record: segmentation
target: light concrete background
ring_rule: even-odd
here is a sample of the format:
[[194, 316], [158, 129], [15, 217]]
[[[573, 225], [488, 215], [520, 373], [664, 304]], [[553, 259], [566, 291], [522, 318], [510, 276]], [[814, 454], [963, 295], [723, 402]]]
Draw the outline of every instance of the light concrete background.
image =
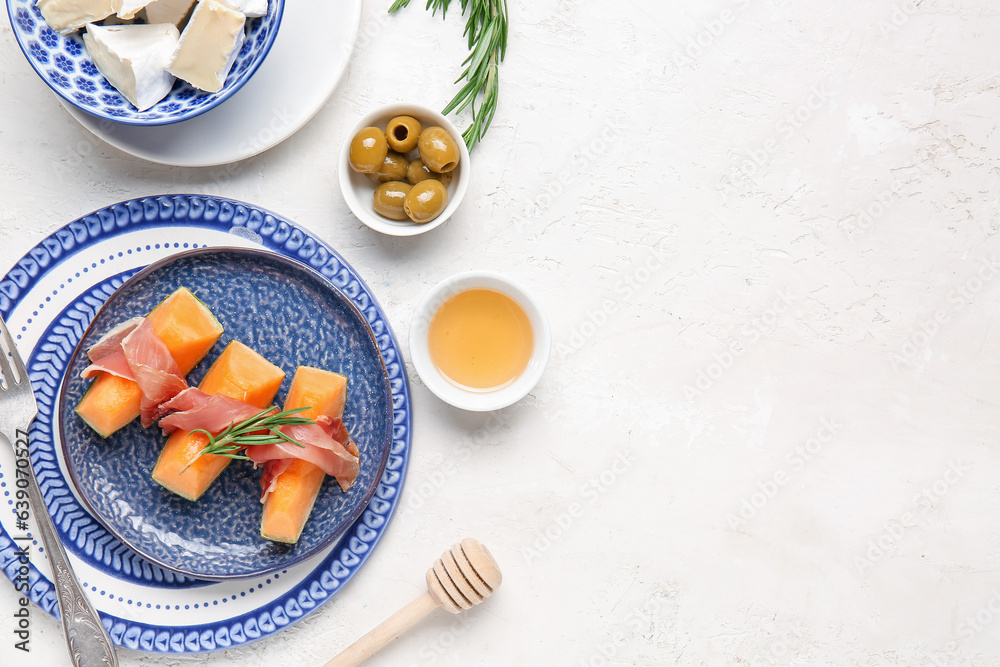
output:
[[[172, 168], [142, 162], [101, 144], [74, 122], [25, 62], [5, 22], [0, 28], [0, 270], [5, 271], [41, 238], [80, 215], [129, 197], [172, 192], [209, 193], [243, 199], [281, 213], [329, 241], [361, 272], [386, 309], [404, 350], [411, 311], [431, 284], [462, 269], [493, 269], [532, 285], [547, 308], [557, 343], [549, 370], [529, 399], [491, 415], [464, 414], [435, 400], [411, 371], [416, 430], [402, 508], [367, 565], [339, 596], [297, 626], [252, 646], [196, 659], [122, 653], [123, 664], [318, 665], [420, 592], [426, 567], [449, 545], [468, 534], [487, 542], [504, 569], [499, 594], [463, 617], [436, 614], [370, 662], [374, 665], [1000, 665], [1000, 410], [1000, 260], [999, 5], [989, 0], [863, 0], [511, 1], [511, 35], [495, 126], [473, 155], [474, 180], [461, 212], [433, 233], [410, 239], [382, 238], [352, 218], [337, 189], [335, 155], [354, 119], [377, 105], [403, 99], [443, 107], [465, 52], [458, 10], [443, 23], [415, 6], [387, 20], [383, 1], [366, 2], [359, 49], [331, 103], [297, 136], [234, 170]], [[31, 657], [11, 651], [13, 586], [0, 584], [0, 663], [55, 664], [66, 657], [56, 622], [36, 612]]]

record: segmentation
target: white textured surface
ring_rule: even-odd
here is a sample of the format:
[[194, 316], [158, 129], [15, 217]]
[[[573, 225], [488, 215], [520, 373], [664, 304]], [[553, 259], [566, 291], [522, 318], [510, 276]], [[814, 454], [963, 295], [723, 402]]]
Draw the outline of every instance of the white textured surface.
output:
[[[301, 624], [262, 643], [205, 658], [178, 659], [123, 652], [123, 664], [318, 665], [420, 592], [424, 571], [443, 550], [466, 534], [487, 542], [505, 571], [497, 596], [461, 618], [438, 613], [371, 661], [372, 665], [1000, 664], [1000, 469], [998, 407], [1000, 260], [1000, 136], [997, 132], [1000, 8], [991, 0], [862, 1], [776, 0], [511, 2], [512, 32], [496, 126], [474, 154], [474, 181], [461, 211], [441, 229], [413, 239], [381, 238], [351, 218], [336, 186], [335, 157], [346, 129], [366, 110], [397, 99], [443, 106], [465, 50], [457, 10], [443, 26], [417, 3], [396, 19], [381, 18], [387, 1], [367, 2], [359, 53], [334, 100], [303, 131], [276, 149], [230, 169], [179, 169], [146, 164], [99, 144], [69, 116], [28, 67], [5, 24], [0, 29], [0, 266], [4, 271], [42, 237], [81, 214], [124, 198], [180, 190], [242, 198], [282, 213], [327, 239], [362, 272], [390, 315], [404, 349], [411, 308], [434, 282], [457, 271], [482, 268], [502, 271], [533, 286], [546, 305], [558, 346], [549, 370], [531, 398], [493, 415], [462, 414], [438, 402], [413, 377], [416, 434], [404, 505], [370, 562], [342, 594]], [[56, 623], [35, 610], [31, 664], [54, 664], [65, 656]], [[27, 657], [11, 650], [13, 589], [0, 587], [0, 663]]]

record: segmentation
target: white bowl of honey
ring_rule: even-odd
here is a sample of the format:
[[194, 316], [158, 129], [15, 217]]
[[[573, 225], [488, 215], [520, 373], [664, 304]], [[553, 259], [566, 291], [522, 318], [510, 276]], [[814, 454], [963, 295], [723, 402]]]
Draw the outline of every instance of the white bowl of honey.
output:
[[551, 332], [541, 304], [528, 290], [515, 281], [495, 272], [473, 271], [455, 275], [435, 285], [419, 303], [414, 314], [409, 333], [410, 353], [417, 373], [431, 392], [452, 406], [471, 411], [490, 411], [509, 406], [524, 397], [538, 382], [548, 361], [551, 345]]

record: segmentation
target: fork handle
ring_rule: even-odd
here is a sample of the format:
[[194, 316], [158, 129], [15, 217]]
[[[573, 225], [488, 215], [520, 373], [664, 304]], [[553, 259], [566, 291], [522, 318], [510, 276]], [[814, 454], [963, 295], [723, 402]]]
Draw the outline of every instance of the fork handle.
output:
[[36, 525], [39, 531], [52, 570], [61, 619], [72, 663], [75, 667], [95, 667], [101, 665], [117, 667], [118, 663], [116, 652], [96, 610], [87, 598], [74, 573], [43, 499], [28, 456], [29, 479], [28, 493]]

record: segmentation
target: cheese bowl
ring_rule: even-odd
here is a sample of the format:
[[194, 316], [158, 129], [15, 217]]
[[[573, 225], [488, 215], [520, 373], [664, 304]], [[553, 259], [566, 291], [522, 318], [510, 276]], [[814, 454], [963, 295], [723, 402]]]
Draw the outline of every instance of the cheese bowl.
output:
[[82, 29], [64, 36], [47, 26], [34, 0], [6, 0], [12, 31], [28, 62], [40, 77], [64, 102], [98, 118], [117, 123], [141, 126], [167, 125], [198, 116], [219, 105], [238, 91], [260, 67], [275, 40], [284, 8], [284, 0], [269, 0], [267, 14], [259, 18], [247, 18], [243, 45], [236, 56], [223, 87], [216, 93], [203, 92], [178, 78], [167, 96], [146, 111], [139, 111], [101, 75], [84, 45]]

